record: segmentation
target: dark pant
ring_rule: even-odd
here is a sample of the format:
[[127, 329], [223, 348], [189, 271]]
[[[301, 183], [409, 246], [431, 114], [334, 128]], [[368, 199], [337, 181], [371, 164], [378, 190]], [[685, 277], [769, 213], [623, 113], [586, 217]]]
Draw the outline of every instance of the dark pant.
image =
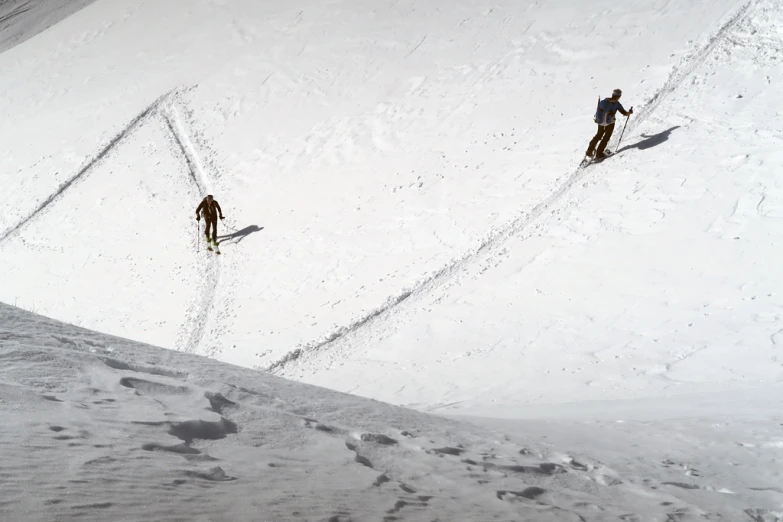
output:
[[[614, 129], [615, 124], [613, 123], [606, 126], [598, 126], [598, 131], [589, 144], [588, 151], [588, 155], [594, 151], [599, 155], [603, 153], [610, 139]], [[600, 139], [600, 142], [596, 151], [595, 148]]]
[[209, 218], [205, 216], [205, 234], [209, 240], [210, 232], [210, 226], [212, 231], [212, 240], [216, 242], [217, 234], [217, 217]]

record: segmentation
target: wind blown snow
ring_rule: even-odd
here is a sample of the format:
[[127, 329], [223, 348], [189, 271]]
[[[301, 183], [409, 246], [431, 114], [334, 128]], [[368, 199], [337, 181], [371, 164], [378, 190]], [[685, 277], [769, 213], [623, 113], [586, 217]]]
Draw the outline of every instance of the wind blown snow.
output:
[[[780, 486], [783, 281], [780, 221], [783, 216], [783, 123], [780, 101], [783, 7], [777, 0], [693, 2], [438, 1], [327, 2], [33, 0], [0, 5], [1, 179], [7, 204], [0, 216], [0, 319], [0, 515], [7, 520], [394, 520], [783, 520], [783, 490]], [[618, 86], [633, 116], [619, 119], [606, 162], [579, 164], [594, 132], [594, 103]], [[228, 219], [218, 224], [222, 256], [207, 251], [195, 208], [206, 194], [214, 194]]]
[[739, 397], [710, 412], [711, 396], [698, 405], [711, 424], [680, 416], [664, 407], [655, 421], [606, 422], [598, 411], [589, 422], [532, 420], [480, 427], [291, 381], [198, 356], [158, 348], [77, 328], [0, 304], [0, 446], [3, 450], [0, 510], [3, 520], [238, 520], [515, 520], [519, 521], [620, 520], [703, 520], [715, 513], [730, 519], [777, 520], [772, 505], [780, 498], [779, 468], [770, 468], [768, 459], [780, 451], [780, 429], [770, 428], [771, 420], [781, 421], [781, 388], [770, 389], [765, 402]]

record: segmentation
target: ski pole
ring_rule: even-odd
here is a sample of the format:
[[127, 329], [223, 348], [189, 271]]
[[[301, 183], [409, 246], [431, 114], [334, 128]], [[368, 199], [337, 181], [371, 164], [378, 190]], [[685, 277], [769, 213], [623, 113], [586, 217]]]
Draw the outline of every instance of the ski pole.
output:
[[[626, 116], [626, 121], [624, 125], [623, 129], [621, 133], [620, 138], [617, 145], [617, 150], [619, 153], [620, 148], [620, 144], [622, 140], [623, 135], [629, 119], [630, 118], [630, 114], [628, 114], [627, 118]], [[631, 107], [631, 111], [633, 108], [634, 107]]]
[[200, 225], [198, 219], [197, 222], [197, 252], [200, 252]]

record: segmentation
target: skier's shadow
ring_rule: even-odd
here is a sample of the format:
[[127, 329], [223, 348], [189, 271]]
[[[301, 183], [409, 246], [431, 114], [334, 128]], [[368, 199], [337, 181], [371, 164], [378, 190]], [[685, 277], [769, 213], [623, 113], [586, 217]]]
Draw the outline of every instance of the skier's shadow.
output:
[[651, 135], [641, 135], [644, 139], [632, 144], [627, 145], [621, 148], [618, 152], [621, 152], [630, 149], [634, 149], [645, 150], [659, 145], [669, 140], [669, 137], [672, 132], [681, 126], [675, 126], [657, 134]]
[[257, 232], [262, 231], [265, 227], [259, 227], [256, 225], [251, 225], [239, 230], [235, 231], [229, 234], [218, 236], [219, 244], [227, 243], [234, 244], [238, 243], [251, 234]]

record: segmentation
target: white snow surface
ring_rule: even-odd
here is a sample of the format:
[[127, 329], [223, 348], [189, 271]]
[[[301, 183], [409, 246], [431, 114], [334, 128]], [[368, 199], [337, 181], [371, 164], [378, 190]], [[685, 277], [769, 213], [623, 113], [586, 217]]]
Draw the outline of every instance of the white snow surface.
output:
[[[3, 274], [0, 334], [0, 450], [0, 514], [11, 520], [258, 520], [681, 520], [782, 521], [780, 384], [783, 380], [783, 274], [777, 261], [783, 257], [783, 103], [783, 5], [779, 0], [651, 1], [567, 0], [359, 1], [141, 0], [0, 2], [0, 178], [6, 202], [0, 216], [0, 268]], [[617, 86], [634, 115], [619, 119], [610, 147], [620, 155], [583, 168], [579, 163], [593, 133], [594, 103]], [[193, 211], [206, 193], [214, 194], [227, 218], [219, 226], [222, 256], [206, 252]], [[212, 392], [234, 403], [208, 401]]]
[[763, 397], [707, 397], [685, 419], [677, 408], [649, 409], [655, 419], [642, 421], [623, 406], [597, 408], [588, 423], [567, 411], [556, 420], [479, 421], [486, 426], [452, 420], [292, 381], [198, 356], [159, 348], [89, 331], [0, 304], [0, 442], [3, 458], [0, 474], [0, 519], [17, 521], [124, 520], [189, 521], [365, 520], [640, 521], [752, 520], [766, 522], [780, 519], [780, 464], [781, 387], [763, 390]]

